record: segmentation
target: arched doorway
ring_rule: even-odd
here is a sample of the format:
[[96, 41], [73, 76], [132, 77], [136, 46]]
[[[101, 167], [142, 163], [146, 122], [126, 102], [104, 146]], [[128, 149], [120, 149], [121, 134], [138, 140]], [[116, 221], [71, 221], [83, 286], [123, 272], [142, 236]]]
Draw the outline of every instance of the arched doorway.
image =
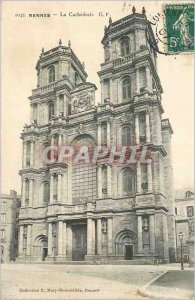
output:
[[48, 240], [47, 236], [40, 234], [42, 235], [37, 236], [35, 240], [34, 247], [34, 256], [41, 259], [43, 261], [45, 261], [46, 256], [47, 258], [48, 246]]
[[134, 233], [132, 231], [128, 230], [123, 230], [117, 234], [115, 241], [115, 251], [116, 255], [119, 255], [124, 257], [124, 259], [128, 260], [132, 260], [135, 252], [135, 243], [136, 237]]

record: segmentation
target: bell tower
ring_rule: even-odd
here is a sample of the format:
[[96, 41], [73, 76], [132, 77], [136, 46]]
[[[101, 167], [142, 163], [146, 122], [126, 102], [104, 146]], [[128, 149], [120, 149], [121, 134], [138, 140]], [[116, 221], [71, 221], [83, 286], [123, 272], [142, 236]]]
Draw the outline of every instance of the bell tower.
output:
[[[168, 119], [163, 120], [162, 115], [164, 111], [162, 105], [162, 96], [163, 91], [157, 70], [157, 53], [152, 46], [156, 47], [155, 38], [150, 24], [147, 19], [145, 7], [141, 13], [137, 13], [135, 7], [132, 8], [132, 14], [114, 22], [110, 17], [108, 26], [105, 26], [102, 42], [104, 50], [104, 61], [101, 65], [101, 69], [98, 73], [101, 85], [101, 104], [98, 105], [103, 110], [104, 104], [107, 108], [107, 115], [110, 107], [110, 116], [114, 112], [115, 118], [107, 135], [109, 134], [111, 138], [111, 145], [123, 145], [123, 136], [128, 135], [127, 139], [132, 145], [136, 145], [141, 150], [144, 146], [151, 151], [151, 162], [144, 166], [139, 159], [137, 162], [136, 169], [136, 185], [135, 212], [137, 220], [138, 251], [137, 258], [142, 256], [159, 254], [166, 261], [175, 259], [175, 236], [173, 202], [172, 166], [170, 150], [172, 129]], [[103, 124], [101, 121], [102, 117], [99, 115], [99, 124]], [[160, 236], [160, 232], [163, 227], [163, 237]], [[159, 250], [161, 242], [163, 246], [163, 250]], [[147, 242], [150, 245], [148, 250]]]

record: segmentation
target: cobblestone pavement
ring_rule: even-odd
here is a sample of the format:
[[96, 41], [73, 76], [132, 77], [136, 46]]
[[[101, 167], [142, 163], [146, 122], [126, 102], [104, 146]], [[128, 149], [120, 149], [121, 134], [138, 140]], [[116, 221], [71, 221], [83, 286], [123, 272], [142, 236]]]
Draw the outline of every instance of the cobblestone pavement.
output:
[[[139, 295], [137, 293], [137, 289], [147, 283], [170, 267], [166, 266], [134, 265], [71, 265], [27, 264], [3, 264], [1, 267], [1, 285], [2, 295], [1, 299], [5, 300], [10, 299], [14, 300], [19, 299], [103, 299], [144, 299]], [[178, 269], [178, 265], [174, 267]]]

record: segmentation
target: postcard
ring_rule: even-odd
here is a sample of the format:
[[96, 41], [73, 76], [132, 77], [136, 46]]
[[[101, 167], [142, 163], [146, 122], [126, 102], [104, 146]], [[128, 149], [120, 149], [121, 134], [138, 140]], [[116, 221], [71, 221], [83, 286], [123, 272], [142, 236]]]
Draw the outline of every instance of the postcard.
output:
[[194, 1], [135, 1], [131, 0], [89, 1], [37, 1], [31, 0], [5, 1], [1, 1], [1, 119], [1, 187], [1, 299], [7, 300], [26, 299], [153, 299], [193, 299], [194, 233], [193, 140], [193, 111]]

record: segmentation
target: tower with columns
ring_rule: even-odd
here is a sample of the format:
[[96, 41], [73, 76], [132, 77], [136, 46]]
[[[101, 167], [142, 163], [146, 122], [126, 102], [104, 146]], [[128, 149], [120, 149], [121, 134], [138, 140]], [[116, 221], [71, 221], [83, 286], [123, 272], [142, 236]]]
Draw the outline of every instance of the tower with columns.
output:
[[[21, 135], [23, 143], [23, 161], [20, 173], [22, 181], [22, 198], [19, 219], [19, 261], [37, 261], [44, 260], [53, 261], [110, 260], [175, 261], [175, 224], [173, 206], [173, 194], [171, 148], [171, 136], [173, 132], [168, 119], [162, 119], [163, 110], [161, 95], [163, 91], [157, 71], [157, 54], [152, 45], [155, 41], [152, 29], [143, 9], [142, 13], [137, 13], [133, 8], [133, 13], [113, 23], [110, 17], [109, 26], [105, 27], [102, 42], [104, 50], [104, 60], [98, 73], [101, 86], [101, 99], [95, 100], [96, 85], [86, 81], [87, 75], [84, 66], [72, 50], [70, 43], [63, 47], [61, 39], [58, 46], [48, 51], [42, 50], [36, 66], [37, 74], [37, 86], [29, 97], [31, 113], [30, 124], [25, 126]], [[127, 161], [112, 163], [102, 158], [95, 163], [87, 163], [79, 160], [75, 165], [71, 159], [61, 162], [55, 161], [49, 164], [42, 160], [44, 149], [49, 146], [57, 146], [59, 150], [62, 145], [69, 145], [76, 149], [82, 146], [91, 146], [92, 151], [96, 145], [102, 145], [110, 149], [114, 147], [116, 157], [124, 146], [134, 146], [139, 153], [145, 146], [151, 152], [146, 164], [142, 162], [138, 154], [133, 164]], [[50, 153], [55, 159], [60, 155], [54, 149]]]

